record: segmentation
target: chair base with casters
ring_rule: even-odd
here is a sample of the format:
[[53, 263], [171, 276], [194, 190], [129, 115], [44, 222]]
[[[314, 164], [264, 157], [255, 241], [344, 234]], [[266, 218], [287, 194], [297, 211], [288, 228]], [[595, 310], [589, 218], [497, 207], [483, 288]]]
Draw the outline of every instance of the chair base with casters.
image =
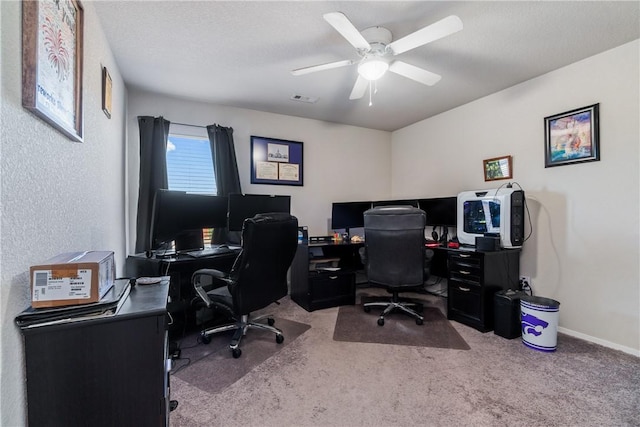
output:
[[[250, 328], [260, 329], [272, 332], [276, 335], [276, 343], [280, 344], [285, 340], [281, 330], [273, 326], [275, 322], [273, 318], [266, 316], [261, 316], [251, 319], [249, 315], [243, 315], [240, 320], [233, 323], [214, 327], [205, 330], [201, 332], [200, 336], [203, 343], [208, 345], [211, 341], [211, 335], [231, 330], [236, 330], [229, 346], [234, 358], [238, 358], [241, 356], [242, 352], [239, 346], [242, 339]], [[258, 323], [258, 320], [264, 319], [266, 317], [268, 324]]]
[[372, 307], [382, 307], [384, 308], [377, 321], [379, 326], [383, 326], [385, 322], [385, 316], [393, 312], [400, 312], [408, 315], [414, 318], [417, 325], [422, 325], [424, 322], [424, 318], [421, 314], [423, 311], [423, 303], [413, 299], [399, 297], [397, 292], [393, 292], [391, 301], [387, 298], [377, 297], [363, 297], [362, 299], [364, 311], [368, 313], [370, 312]]
[[[253, 317], [249, 314], [242, 315], [240, 317], [233, 315], [233, 308], [232, 297], [227, 287], [221, 287], [205, 293], [202, 287], [197, 286], [196, 290], [209, 307], [214, 307], [227, 313], [235, 321], [225, 324], [212, 327], [201, 331], [200, 338], [202, 343], [207, 344], [211, 343], [211, 335], [232, 330], [235, 331], [229, 347], [234, 358], [239, 358], [242, 352], [239, 346], [242, 339], [246, 334], [249, 329], [259, 329], [269, 331], [276, 335], [276, 343], [281, 344], [284, 340], [284, 336], [281, 330], [274, 326], [275, 320], [269, 315], [262, 315], [257, 317]], [[211, 270], [201, 270], [196, 274], [211, 274]], [[266, 318], [267, 324], [258, 322]]]

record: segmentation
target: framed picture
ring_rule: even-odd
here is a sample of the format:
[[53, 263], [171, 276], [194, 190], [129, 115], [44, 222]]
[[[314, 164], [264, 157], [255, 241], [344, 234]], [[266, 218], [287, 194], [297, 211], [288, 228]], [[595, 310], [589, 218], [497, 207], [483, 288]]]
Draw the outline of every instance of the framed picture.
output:
[[291, 141], [255, 136], [251, 136], [251, 184], [273, 184], [303, 186], [303, 146], [302, 142]]
[[22, 1], [23, 63], [22, 99], [23, 106], [46, 121], [72, 140], [82, 142], [83, 138], [82, 74], [83, 66], [83, 9], [77, 0], [58, 1], [54, 0]]
[[105, 114], [109, 119], [111, 118], [112, 98], [112, 80], [110, 75], [106, 67], [103, 67], [102, 76], [102, 109]]
[[512, 156], [502, 156], [483, 160], [483, 164], [484, 176], [485, 181], [489, 181], [505, 179], [512, 179]]
[[549, 167], [600, 160], [599, 137], [599, 103], [589, 106], [554, 115], [545, 118], [545, 167]]

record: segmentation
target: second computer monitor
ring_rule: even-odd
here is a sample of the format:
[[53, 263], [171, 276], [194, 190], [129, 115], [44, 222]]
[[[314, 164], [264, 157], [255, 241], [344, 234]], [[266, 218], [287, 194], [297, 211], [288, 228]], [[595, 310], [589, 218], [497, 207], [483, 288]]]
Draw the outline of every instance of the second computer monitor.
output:
[[364, 212], [372, 207], [372, 202], [368, 201], [361, 202], [333, 202], [332, 207], [331, 228], [335, 230], [355, 228], [359, 228], [364, 227]]
[[228, 206], [228, 227], [229, 231], [241, 231], [245, 219], [251, 218], [257, 214], [276, 212], [281, 212], [290, 213], [290, 196], [286, 195], [269, 195], [247, 194], [230, 194]]
[[420, 209], [424, 210], [426, 214], [427, 226], [446, 226], [455, 227], [457, 223], [457, 196], [447, 197], [423, 199], [418, 200]]

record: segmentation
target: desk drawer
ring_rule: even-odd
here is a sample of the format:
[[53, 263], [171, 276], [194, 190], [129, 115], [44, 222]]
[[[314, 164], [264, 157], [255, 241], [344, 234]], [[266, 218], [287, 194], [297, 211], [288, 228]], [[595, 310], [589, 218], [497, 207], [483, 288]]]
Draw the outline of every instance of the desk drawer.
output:
[[309, 277], [309, 281], [311, 297], [314, 301], [334, 298], [340, 296], [355, 294], [355, 285], [354, 274], [348, 273], [330, 274], [332, 273], [322, 273], [317, 275], [312, 275]]
[[351, 305], [355, 304], [355, 273], [321, 273], [316, 275], [310, 275], [308, 280], [309, 288], [308, 300], [309, 302], [309, 311], [344, 305]]
[[481, 269], [472, 267], [471, 268], [463, 266], [456, 265], [455, 268], [450, 268], [450, 279], [451, 279], [467, 283], [471, 286], [479, 286], [481, 281]]
[[450, 268], [458, 265], [463, 266], [471, 267], [480, 268], [482, 264], [482, 255], [479, 253], [452, 252], [449, 255]]
[[483, 273], [482, 263], [483, 257], [477, 253], [464, 253], [452, 252], [449, 256], [449, 266], [449, 278], [458, 281], [463, 282], [471, 286], [481, 286]]
[[467, 285], [467, 284], [452, 280], [450, 280], [448, 290], [448, 312], [449, 318], [456, 318], [461, 316], [470, 320], [480, 322], [482, 314], [482, 301], [479, 288]]

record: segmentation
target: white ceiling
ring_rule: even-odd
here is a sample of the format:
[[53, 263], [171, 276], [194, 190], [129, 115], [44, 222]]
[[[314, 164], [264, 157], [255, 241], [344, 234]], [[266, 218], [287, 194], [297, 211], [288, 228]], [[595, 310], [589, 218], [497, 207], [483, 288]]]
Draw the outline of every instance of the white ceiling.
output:
[[[383, 130], [392, 131], [633, 40], [640, 38], [640, 2], [440, 1], [252, 1], [94, 1], [94, 5], [127, 86], [187, 99]], [[434, 86], [429, 87], [388, 72], [380, 81], [371, 107], [367, 96], [354, 101], [348, 99], [357, 75], [356, 65], [299, 76], [290, 75], [293, 69], [346, 59], [359, 59], [355, 49], [323, 19], [323, 13], [342, 11], [359, 30], [372, 26], [383, 26], [392, 31], [395, 40], [452, 14], [459, 16], [465, 26], [462, 31], [402, 54], [397, 58], [441, 75], [442, 79]], [[315, 104], [300, 103], [289, 99], [294, 95], [320, 98]]]

